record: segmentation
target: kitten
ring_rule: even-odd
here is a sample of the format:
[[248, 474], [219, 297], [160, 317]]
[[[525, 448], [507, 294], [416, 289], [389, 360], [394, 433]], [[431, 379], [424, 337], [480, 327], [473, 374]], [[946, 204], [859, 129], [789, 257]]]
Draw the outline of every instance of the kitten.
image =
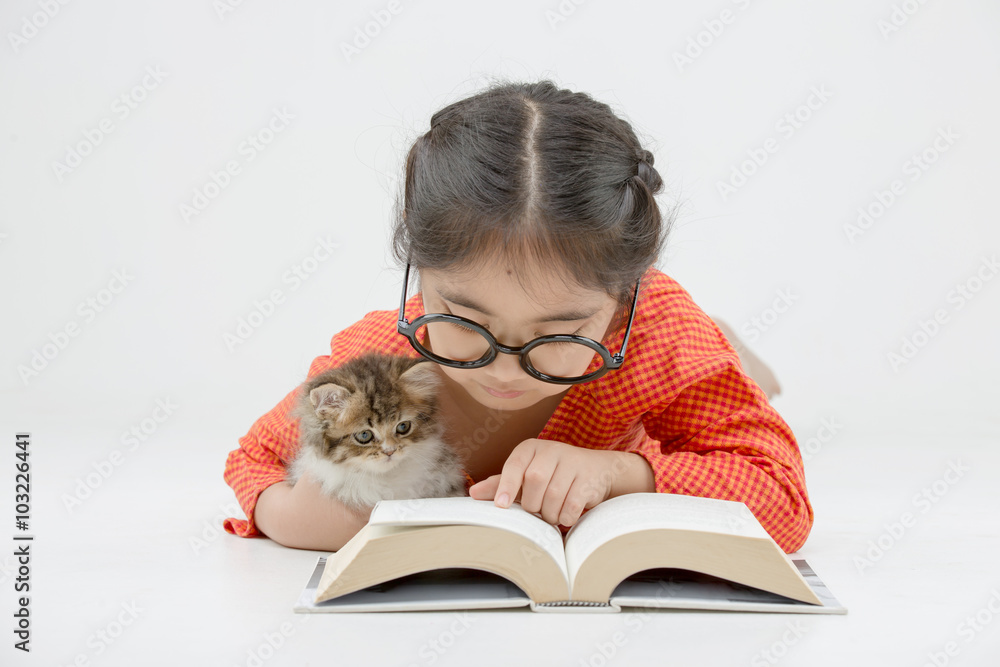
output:
[[293, 415], [299, 418], [300, 450], [290, 465], [286, 479], [294, 484], [305, 473], [321, 483], [323, 491], [356, 510], [372, 506], [379, 500], [455, 496], [465, 496], [465, 475], [460, 457], [442, 438], [443, 426], [438, 420], [437, 395], [440, 379], [428, 361], [406, 357], [368, 353], [307, 380], [301, 387]]

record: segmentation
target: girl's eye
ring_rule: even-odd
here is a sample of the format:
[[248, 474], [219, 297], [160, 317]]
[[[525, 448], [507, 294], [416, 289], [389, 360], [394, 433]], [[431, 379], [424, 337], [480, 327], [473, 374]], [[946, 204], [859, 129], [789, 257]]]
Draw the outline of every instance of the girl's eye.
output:
[[[448, 321], [447, 324], [460, 330], [464, 332], [476, 333], [469, 328], [454, 322]], [[443, 313], [451, 315], [458, 317], [449, 308], [445, 308], [441, 310]], [[488, 330], [491, 328], [487, 325], [481, 325], [484, 329]]]
[[411, 428], [411, 421], [403, 421], [398, 424], [395, 429], [396, 433], [401, 435], [405, 434], [409, 432]]
[[373, 439], [373, 435], [371, 430], [366, 429], [362, 431], [355, 434], [354, 437], [356, 441], [362, 444], [367, 444]]

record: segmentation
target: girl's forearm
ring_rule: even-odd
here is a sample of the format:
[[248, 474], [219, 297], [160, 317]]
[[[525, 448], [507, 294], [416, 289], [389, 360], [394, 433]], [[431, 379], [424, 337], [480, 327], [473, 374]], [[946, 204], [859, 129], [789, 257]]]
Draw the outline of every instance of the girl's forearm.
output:
[[311, 481], [308, 477], [303, 477], [294, 486], [284, 481], [271, 485], [261, 493], [254, 511], [254, 519], [259, 530], [276, 542], [288, 547], [329, 551], [337, 551], [366, 524], [371, 511], [356, 512], [336, 499], [322, 494], [319, 484]]
[[608, 469], [612, 475], [609, 494], [609, 498], [636, 492], [656, 492], [654, 473], [648, 461], [637, 452], [611, 451], [614, 457], [612, 464]]

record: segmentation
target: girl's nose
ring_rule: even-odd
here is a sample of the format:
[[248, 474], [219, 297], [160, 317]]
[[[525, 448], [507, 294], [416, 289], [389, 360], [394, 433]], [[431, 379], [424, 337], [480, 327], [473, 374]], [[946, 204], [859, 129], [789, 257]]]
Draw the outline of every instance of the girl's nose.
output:
[[496, 385], [506, 385], [515, 384], [523, 381], [528, 375], [520, 365], [519, 359], [517, 355], [498, 353], [497, 357], [492, 363], [485, 367], [487, 373]]

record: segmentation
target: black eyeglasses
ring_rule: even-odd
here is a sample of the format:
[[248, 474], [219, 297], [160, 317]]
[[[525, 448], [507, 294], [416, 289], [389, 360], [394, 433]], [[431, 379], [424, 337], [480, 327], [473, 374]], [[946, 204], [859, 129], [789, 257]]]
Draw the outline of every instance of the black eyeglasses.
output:
[[[573, 384], [591, 381], [622, 365], [635, 312], [641, 278], [636, 283], [630, 314], [620, 353], [613, 354], [602, 344], [587, 337], [569, 334], [557, 334], [538, 337], [519, 347], [511, 347], [500, 344], [489, 331], [475, 322], [459, 316], [441, 313], [423, 314], [411, 324], [404, 316], [404, 311], [410, 266], [408, 262], [405, 272], [397, 326], [397, 331], [408, 339], [412, 347], [424, 357], [445, 366], [456, 368], [479, 368], [494, 362], [498, 352], [518, 355], [521, 367], [531, 376], [546, 382], [558, 384]], [[591, 366], [596, 358], [602, 364], [591, 373], [578, 374]], [[432, 351], [423, 345], [432, 338], [437, 351]]]

